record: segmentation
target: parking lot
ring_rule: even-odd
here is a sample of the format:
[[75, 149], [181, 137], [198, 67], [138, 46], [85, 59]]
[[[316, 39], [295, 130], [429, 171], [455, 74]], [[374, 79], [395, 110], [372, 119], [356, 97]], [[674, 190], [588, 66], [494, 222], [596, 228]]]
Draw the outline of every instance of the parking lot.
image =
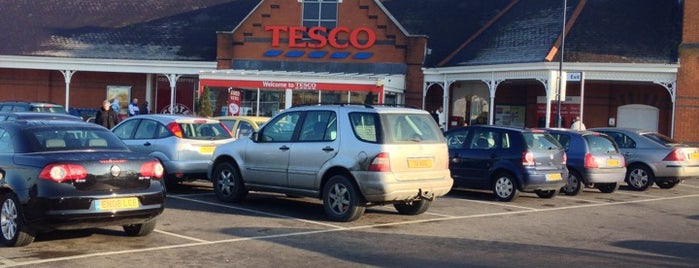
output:
[[24, 248], [0, 248], [0, 266], [63, 267], [183, 267], [282, 266], [287, 267], [312, 266], [353, 267], [362, 266], [419, 267], [456, 266], [487, 267], [513, 266], [634, 267], [695, 267], [699, 261], [699, 180], [692, 180], [665, 191], [656, 187], [644, 192], [629, 191], [625, 186], [613, 194], [604, 194], [592, 188], [574, 197], [562, 195], [552, 199], [541, 199], [527, 192], [511, 203], [495, 202], [490, 192], [454, 190], [448, 195], [435, 201], [427, 213], [416, 216], [399, 215], [392, 206], [372, 207], [357, 221], [345, 223], [327, 221], [318, 200], [252, 192], [244, 202], [239, 204], [220, 203], [215, 197], [209, 183], [202, 181], [187, 184], [169, 193], [166, 210], [160, 218], [155, 232], [145, 237], [126, 237], [119, 227], [78, 231], [65, 231], [39, 235], [34, 243]]

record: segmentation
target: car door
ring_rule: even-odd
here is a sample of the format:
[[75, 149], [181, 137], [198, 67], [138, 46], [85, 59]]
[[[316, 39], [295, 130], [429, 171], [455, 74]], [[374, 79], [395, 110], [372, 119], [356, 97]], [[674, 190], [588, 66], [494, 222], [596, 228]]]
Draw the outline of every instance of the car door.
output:
[[489, 173], [496, 160], [499, 140], [501, 135], [499, 131], [486, 128], [474, 128], [471, 132], [466, 140], [465, 149], [455, 156], [458, 160], [463, 176], [463, 181], [466, 186], [483, 188], [489, 184], [490, 177]]
[[295, 134], [297, 126], [302, 115], [302, 112], [288, 112], [274, 118], [270, 123], [265, 125], [260, 131], [256, 142], [251, 143], [246, 147], [244, 155], [245, 167], [245, 173], [244, 178], [247, 183], [281, 187], [288, 186], [287, 177], [290, 153], [294, 146], [292, 142]]
[[307, 111], [300, 130], [298, 140], [293, 148], [290, 152], [288, 181], [290, 187], [298, 189], [318, 189], [317, 180], [319, 172], [324, 163], [333, 158], [338, 153], [339, 145], [339, 141], [337, 138], [337, 120], [335, 111]]

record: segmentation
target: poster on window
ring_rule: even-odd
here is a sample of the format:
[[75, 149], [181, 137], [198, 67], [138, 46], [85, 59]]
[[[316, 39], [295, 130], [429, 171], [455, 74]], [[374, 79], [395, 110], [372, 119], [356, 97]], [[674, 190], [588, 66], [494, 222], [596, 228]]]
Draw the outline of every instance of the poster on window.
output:
[[520, 128], [524, 127], [525, 121], [525, 115], [526, 107], [522, 106], [496, 105], [495, 110], [495, 120], [494, 124], [496, 125], [516, 127]]
[[236, 116], [240, 115], [241, 96], [241, 92], [242, 91], [238, 90], [229, 89], [228, 91], [229, 95], [227, 103], [227, 115], [232, 116]]

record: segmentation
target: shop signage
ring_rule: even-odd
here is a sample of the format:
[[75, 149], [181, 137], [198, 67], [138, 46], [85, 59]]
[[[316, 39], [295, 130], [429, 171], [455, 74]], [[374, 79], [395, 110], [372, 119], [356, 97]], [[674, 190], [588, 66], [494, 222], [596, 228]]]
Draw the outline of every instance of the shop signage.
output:
[[316, 90], [317, 88], [317, 83], [313, 82], [286, 82], [266, 81], [262, 81], [262, 86], [266, 88], [290, 89], [309, 90]]
[[[346, 27], [337, 27], [329, 30], [325, 27], [317, 26], [308, 28], [303, 26], [265, 26], [265, 30], [272, 32], [272, 47], [280, 47], [282, 33], [286, 33], [288, 41], [288, 47], [293, 48], [313, 48], [317, 49], [326, 47], [328, 45], [337, 49], [343, 49], [351, 47], [358, 49], [367, 49], [372, 47], [376, 41], [376, 35], [374, 31], [367, 27], [358, 27], [354, 29], [350, 29]], [[338, 42], [338, 35], [347, 36], [349, 42]], [[311, 40], [315, 42], [309, 42], [304, 39], [304, 34]]]
[[227, 115], [230, 116], [236, 116], [240, 115], [241, 95], [241, 91], [239, 90], [235, 90], [229, 87], [228, 91], [229, 95], [227, 103]]

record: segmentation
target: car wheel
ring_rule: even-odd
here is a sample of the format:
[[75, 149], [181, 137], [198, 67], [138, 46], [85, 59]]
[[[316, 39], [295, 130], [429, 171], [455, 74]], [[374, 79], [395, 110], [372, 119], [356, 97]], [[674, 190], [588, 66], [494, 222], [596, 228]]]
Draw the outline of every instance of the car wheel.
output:
[[238, 170], [232, 163], [224, 162], [219, 164], [215, 167], [212, 180], [213, 182], [214, 191], [218, 199], [225, 202], [238, 202], [245, 198], [247, 191], [245, 188], [244, 183]]
[[656, 184], [657, 186], [662, 189], [670, 189], [675, 187], [680, 181], [676, 179], [671, 180], [658, 182], [656, 182]]
[[627, 169], [627, 177], [626, 179], [629, 186], [633, 189], [637, 191], [644, 191], [648, 189], [654, 182], [654, 176], [650, 169], [642, 165], [635, 165]]
[[597, 184], [597, 188], [603, 193], [612, 193], [619, 189], [620, 184], [618, 183], [604, 183], [600, 184]]
[[35, 232], [23, 223], [22, 208], [17, 197], [14, 193], [9, 192], [2, 194], [0, 213], [0, 220], [2, 235], [2, 242], [5, 246], [14, 247], [26, 246], [34, 241], [35, 236]]
[[366, 207], [360, 200], [361, 196], [353, 183], [346, 177], [342, 175], [335, 175], [328, 180], [323, 189], [323, 205], [325, 212], [329, 219], [336, 221], [347, 222], [356, 220], [362, 216]]
[[579, 194], [582, 189], [583, 185], [582, 182], [581, 175], [575, 171], [571, 170], [570, 170], [567, 183], [561, 190], [563, 193], [569, 196], [574, 196]]
[[125, 233], [129, 236], [145, 236], [151, 233], [155, 228], [156, 224], [156, 220], [154, 219], [149, 221], [142, 224], [138, 224], [126, 225], [122, 226]]
[[545, 198], [549, 199], [555, 197], [560, 191], [560, 189], [555, 189], [557, 190], [537, 190], [535, 191], [536, 195], [540, 197], [541, 198]]
[[495, 178], [493, 185], [493, 191], [497, 200], [505, 202], [511, 201], [518, 197], [519, 193], [517, 185], [512, 176], [506, 173], [499, 173]]
[[394, 206], [400, 214], [409, 215], [418, 215], [426, 212], [431, 205], [432, 201], [424, 199], [420, 199], [409, 203], [395, 203]]

